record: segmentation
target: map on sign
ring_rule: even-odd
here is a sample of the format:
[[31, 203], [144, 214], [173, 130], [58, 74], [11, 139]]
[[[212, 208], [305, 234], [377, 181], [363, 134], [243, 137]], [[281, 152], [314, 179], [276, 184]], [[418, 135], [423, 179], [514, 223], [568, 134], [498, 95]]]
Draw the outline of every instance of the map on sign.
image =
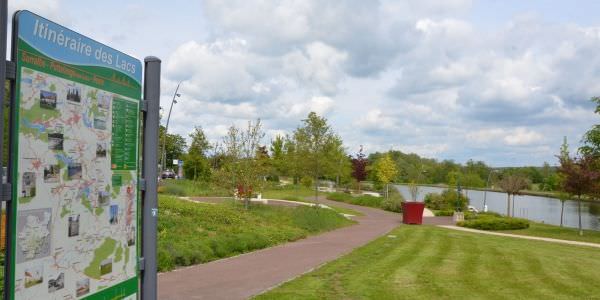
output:
[[[17, 63], [17, 99], [14, 118], [16, 123], [13, 133], [17, 149], [13, 149], [13, 195], [16, 200], [13, 241], [11, 299], [111, 299], [136, 298], [138, 286], [138, 190], [139, 100], [141, 96], [140, 82], [141, 62], [29, 12], [20, 12], [18, 16]], [[64, 42], [68, 38], [75, 43]]]

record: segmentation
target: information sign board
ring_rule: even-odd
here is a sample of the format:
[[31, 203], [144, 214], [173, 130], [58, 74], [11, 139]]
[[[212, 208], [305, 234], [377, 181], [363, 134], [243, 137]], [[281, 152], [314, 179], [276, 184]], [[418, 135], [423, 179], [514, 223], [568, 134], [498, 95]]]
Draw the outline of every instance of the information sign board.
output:
[[138, 190], [140, 110], [142, 67], [140, 61], [134, 58], [27, 11], [20, 11], [15, 16], [13, 39], [13, 59], [17, 66], [16, 94], [13, 110], [11, 165], [13, 210], [10, 279], [12, 283], [9, 293], [11, 299], [135, 299], [138, 293], [139, 219], [139, 194]]

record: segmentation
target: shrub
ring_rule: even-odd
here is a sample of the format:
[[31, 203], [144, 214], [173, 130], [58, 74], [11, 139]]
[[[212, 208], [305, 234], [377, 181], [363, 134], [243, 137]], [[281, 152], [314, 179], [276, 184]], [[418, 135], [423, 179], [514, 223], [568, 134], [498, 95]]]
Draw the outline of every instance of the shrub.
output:
[[464, 213], [464, 216], [465, 220], [470, 220], [479, 218], [490, 217], [503, 217], [501, 214], [493, 212], [484, 212], [476, 213], [469, 211], [468, 211]]
[[381, 203], [381, 208], [387, 211], [398, 212], [402, 212], [402, 202], [404, 202], [400, 199], [396, 199], [390, 198], [391, 199], [383, 200]]
[[[457, 192], [451, 189], [447, 189], [440, 194], [436, 193], [430, 193], [425, 196], [424, 201], [427, 208], [434, 210], [453, 210], [456, 208], [457, 196]], [[463, 195], [461, 195], [459, 200], [459, 204], [462, 210], [465, 211], [468, 205], [468, 198]]]
[[457, 223], [458, 227], [459, 226], [476, 229], [485, 230], [512, 230], [525, 229], [529, 227], [529, 221], [525, 219], [517, 218], [513, 218], [490, 216], [486, 216], [484, 217], [479, 217], [474, 219], [462, 221]]
[[[435, 216], [453, 216], [454, 212], [454, 210], [435, 210], [433, 211]], [[465, 217], [466, 219], [466, 214]]]
[[309, 188], [313, 186], [313, 179], [305, 176], [306, 177], [302, 177], [301, 182], [301, 183], [304, 187]]

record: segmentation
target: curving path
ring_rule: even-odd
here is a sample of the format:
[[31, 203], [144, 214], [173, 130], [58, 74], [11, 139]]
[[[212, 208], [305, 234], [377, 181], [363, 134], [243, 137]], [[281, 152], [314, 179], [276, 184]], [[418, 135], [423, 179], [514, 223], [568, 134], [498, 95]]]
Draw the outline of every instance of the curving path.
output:
[[159, 274], [158, 281], [158, 299], [246, 299], [294, 278], [315, 268], [327, 262], [337, 258], [374, 239], [385, 234], [401, 223], [401, 215], [373, 208], [359, 206], [322, 199], [319, 203], [352, 209], [361, 212], [364, 216], [352, 217], [358, 224], [324, 233], [319, 235], [238, 256], [180, 269], [172, 272]]

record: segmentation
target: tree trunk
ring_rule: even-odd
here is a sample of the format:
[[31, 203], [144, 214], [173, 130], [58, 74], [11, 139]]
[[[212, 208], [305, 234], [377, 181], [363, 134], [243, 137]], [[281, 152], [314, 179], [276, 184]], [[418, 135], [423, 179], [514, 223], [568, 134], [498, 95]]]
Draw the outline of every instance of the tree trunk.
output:
[[318, 177], [315, 177], [315, 203], [319, 202], [318, 201]]
[[565, 201], [561, 201], [561, 208], [560, 223], [560, 227], [563, 227], [563, 221], [564, 211], [564, 207]]
[[583, 234], [582, 224], [581, 213], [581, 195], [578, 195], [578, 221], [579, 235], [582, 236]]
[[510, 195], [511, 194], [507, 193], [507, 217], [510, 217]]
[[512, 207], [511, 212], [513, 218], [515, 215], [515, 195], [513, 195], [512, 198]]
[[386, 200], [389, 199], [389, 183], [387, 183], [386, 186]]

